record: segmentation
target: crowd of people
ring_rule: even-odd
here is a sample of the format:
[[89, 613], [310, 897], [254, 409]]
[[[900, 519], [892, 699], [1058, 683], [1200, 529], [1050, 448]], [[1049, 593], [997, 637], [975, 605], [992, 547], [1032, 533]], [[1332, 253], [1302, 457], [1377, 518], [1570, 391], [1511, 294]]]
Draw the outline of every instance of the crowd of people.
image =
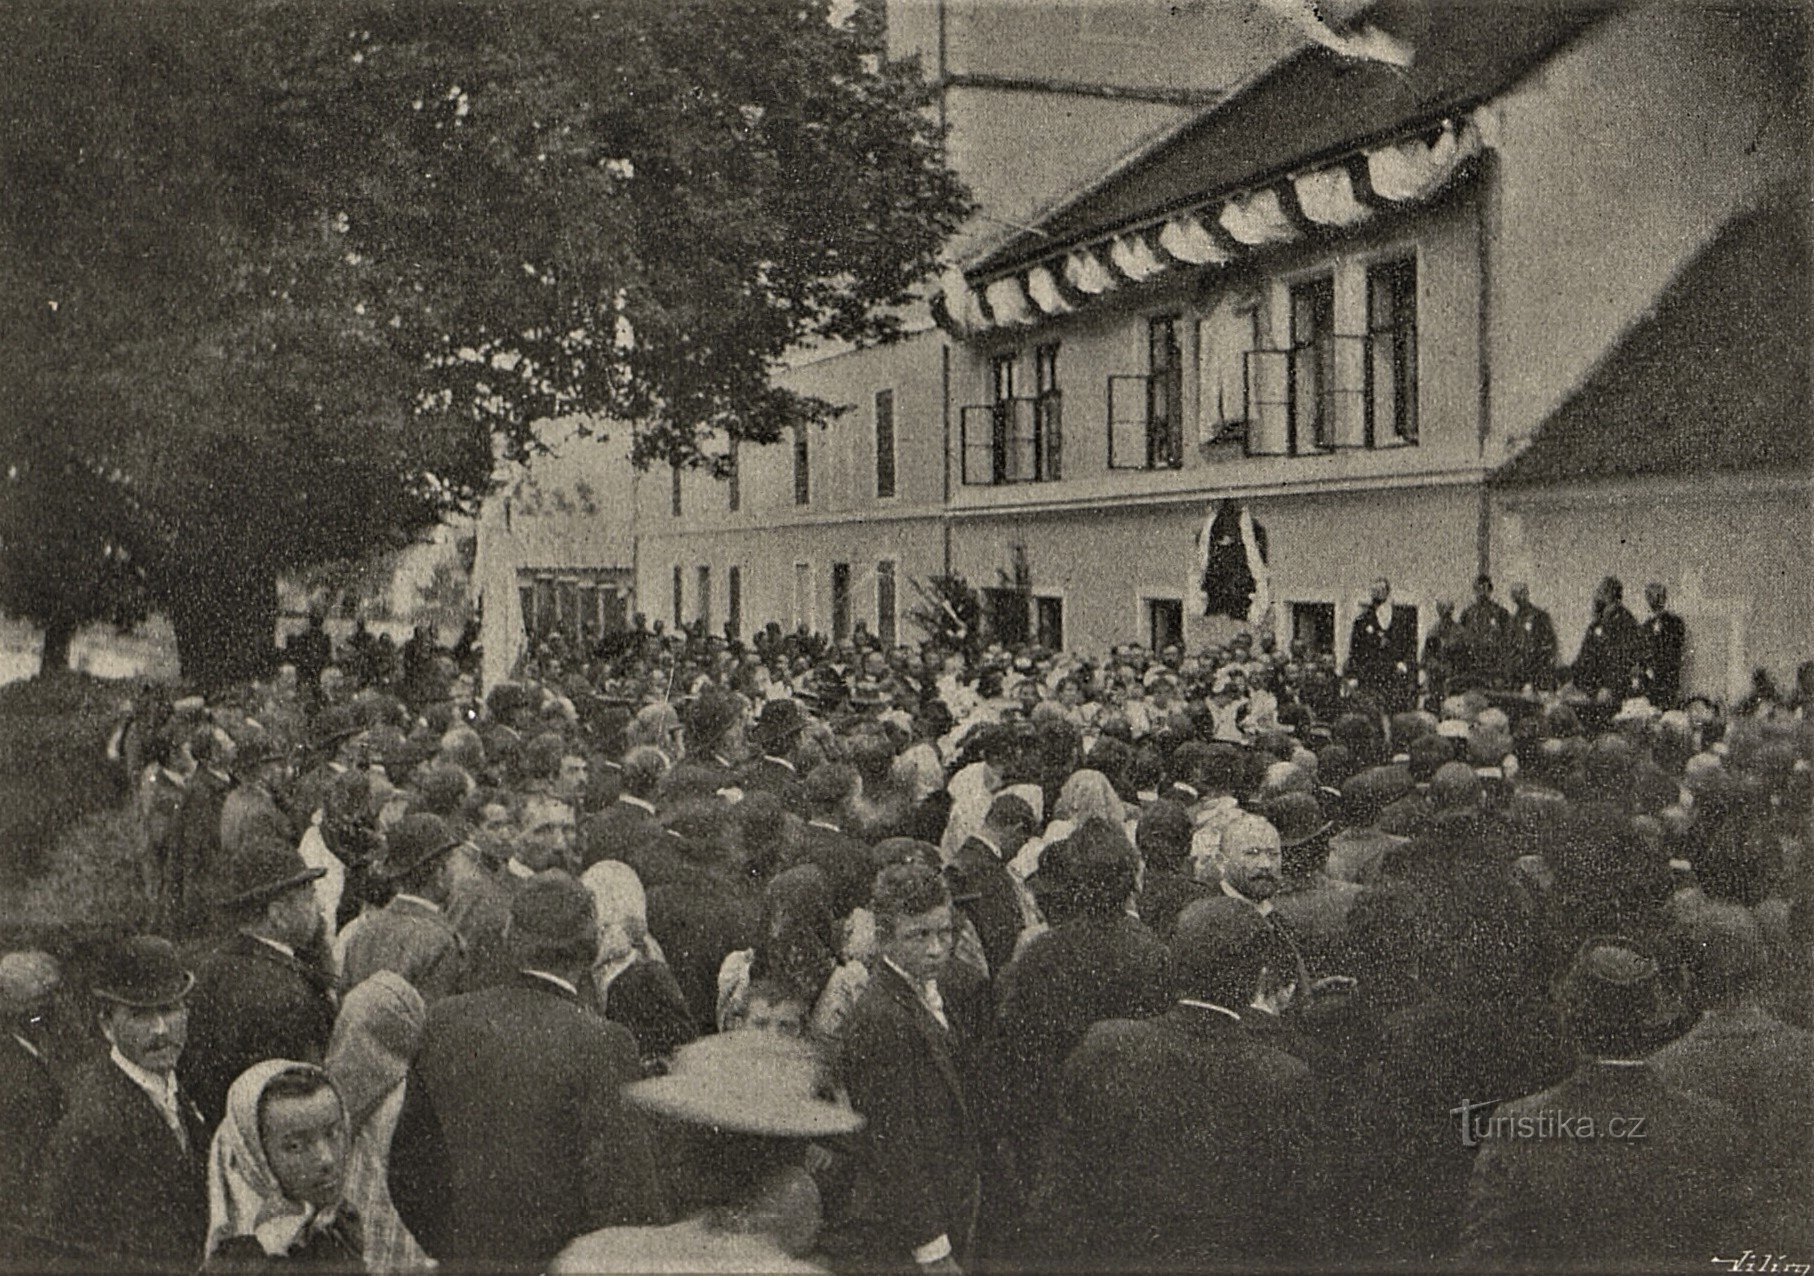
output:
[[[636, 626], [587, 650], [543, 639], [513, 681], [476, 694], [471, 673], [420, 635], [408, 660], [370, 660], [305, 631], [274, 678], [205, 697], [144, 696], [116, 742], [142, 833], [139, 922], [76, 965], [35, 949], [0, 955], [0, 1253], [15, 1265], [104, 1271], [1203, 1270], [1340, 1267], [1706, 1270], [1710, 1259], [1814, 1251], [1814, 858], [1814, 664], [1788, 697], [1763, 689], [1737, 707], [1681, 695], [1682, 630], [1653, 586], [1651, 625], [1635, 621], [1609, 578], [1575, 663], [1557, 667], [1554, 628], [1520, 587], [1508, 612], [1484, 576], [1461, 619], [1442, 608], [1422, 652], [1383, 580], [1356, 622], [1347, 664], [1261, 633], [1197, 652], [1119, 647], [1099, 661], [1022, 646], [885, 647], [862, 629], [841, 641], [770, 626], [749, 641]], [[97, 1034], [51, 1024], [51, 1006], [85, 1005]]]

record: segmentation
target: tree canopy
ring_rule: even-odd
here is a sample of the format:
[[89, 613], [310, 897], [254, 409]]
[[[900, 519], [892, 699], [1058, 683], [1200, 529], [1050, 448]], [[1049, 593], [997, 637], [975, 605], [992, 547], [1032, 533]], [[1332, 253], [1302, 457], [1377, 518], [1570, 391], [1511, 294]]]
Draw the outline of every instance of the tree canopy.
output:
[[497, 457], [532, 453], [537, 420], [578, 412], [634, 425], [638, 463], [714, 464], [725, 439], [771, 443], [795, 424], [829, 421], [834, 407], [769, 384], [775, 361], [802, 340], [882, 341], [969, 203], [943, 158], [917, 69], [885, 62], [873, 5], [833, 26], [824, 0], [554, 0], [533, 4], [390, 0], [252, 0], [134, 5], [38, 0], [0, 10], [0, 299], [11, 347], [0, 372], [0, 606], [53, 627], [165, 609], [175, 622], [187, 672], [205, 682], [236, 675], [269, 644], [276, 573], [397, 546], [484, 495]]

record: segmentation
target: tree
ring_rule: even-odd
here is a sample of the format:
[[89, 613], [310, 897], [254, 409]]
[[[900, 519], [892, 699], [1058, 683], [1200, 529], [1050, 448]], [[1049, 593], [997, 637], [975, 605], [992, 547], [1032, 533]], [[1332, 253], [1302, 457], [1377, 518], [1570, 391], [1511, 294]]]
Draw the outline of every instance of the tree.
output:
[[427, 0], [248, 0], [132, 6], [50, 0], [0, 10], [0, 305], [12, 346], [0, 377], [0, 606], [46, 623], [126, 618], [147, 604], [170, 612], [187, 676], [208, 685], [256, 671], [270, 644], [278, 573], [400, 546], [483, 497], [499, 455], [519, 460], [536, 450], [535, 421], [576, 412], [635, 425], [635, 461], [721, 467], [723, 442], [772, 443], [796, 424], [829, 422], [833, 406], [769, 384], [777, 359], [803, 340], [884, 341], [969, 201], [947, 169], [915, 68], [883, 63], [873, 6], [833, 27], [824, 0], [652, 3], [640, 0], [444, 4]]

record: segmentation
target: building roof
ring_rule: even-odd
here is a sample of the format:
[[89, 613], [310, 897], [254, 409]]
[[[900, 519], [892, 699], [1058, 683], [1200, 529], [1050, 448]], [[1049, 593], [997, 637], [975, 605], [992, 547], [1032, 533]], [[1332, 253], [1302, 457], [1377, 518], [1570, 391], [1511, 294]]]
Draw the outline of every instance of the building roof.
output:
[[1297, 168], [1409, 130], [1495, 96], [1612, 9], [1602, 0], [1532, 0], [1492, 4], [1388, 0], [1369, 11], [1369, 20], [1412, 43], [1416, 57], [1409, 69], [1346, 58], [1319, 46], [1308, 47], [1277, 65], [1224, 104], [1210, 107], [1168, 141], [1046, 217], [1036, 233], [1017, 235], [966, 270], [973, 278], [994, 275], [1031, 262], [1057, 249], [1145, 218], [1161, 216], [1213, 194], [1252, 186]]
[[1814, 459], [1814, 442], [1810, 439], [1808, 247], [1807, 212], [1790, 197], [1730, 222], [1666, 287], [1653, 310], [1636, 322], [1556, 412], [1543, 423], [1529, 447], [1495, 472], [1494, 485], [1512, 487], [1619, 477], [1747, 470], [1806, 470]]

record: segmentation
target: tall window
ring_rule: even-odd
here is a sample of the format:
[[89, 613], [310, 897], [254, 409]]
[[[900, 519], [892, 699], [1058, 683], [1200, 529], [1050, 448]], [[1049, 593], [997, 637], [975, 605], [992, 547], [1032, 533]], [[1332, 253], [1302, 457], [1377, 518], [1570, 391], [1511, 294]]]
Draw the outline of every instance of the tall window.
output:
[[798, 507], [810, 504], [810, 459], [806, 426], [802, 424], [794, 427], [793, 444], [793, 474], [794, 502]]
[[671, 467], [671, 515], [677, 517], [682, 514], [682, 486], [681, 467], [674, 463]]
[[675, 629], [680, 629], [684, 622], [683, 575], [682, 568], [676, 564], [672, 570], [671, 592], [672, 596], [672, 622]]
[[1035, 639], [1039, 646], [1052, 651], [1063, 650], [1064, 643], [1063, 599], [1058, 597], [1041, 596], [1035, 598]]
[[738, 441], [733, 439], [730, 444], [727, 479], [728, 508], [730, 512], [740, 511], [741, 498], [740, 483], [740, 446]]
[[991, 418], [991, 481], [998, 484], [1008, 481], [1013, 472], [1011, 454], [1011, 429], [1017, 378], [1017, 355], [1003, 354], [991, 358], [991, 400], [993, 407]]
[[874, 400], [876, 497], [889, 498], [896, 496], [895, 406], [893, 389], [887, 389], [876, 392]]
[[1334, 417], [1333, 405], [1335, 349], [1333, 277], [1325, 275], [1290, 287], [1290, 354], [1287, 394], [1289, 406], [1289, 450], [1294, 453], [1327, 449], [1333, 445]]
[[709, 634], [711, 627], [711, 568], [705, 564], [697, 567], [698, 617], [703, 631]]
[[1146, 604], [1149, 641], [1152, 651], [1162, 651], [1167, 647], [1181, 645], [1183, 632], [1183, 612], [1181, 599], [1147, 599]]
[[742, 603], [741, 592], [741, 571], [739, 566], [733, 565], [727, 568], [727, 630], [730, 638], [737, 639], [741, 637]]
[[1034, 355], [1035, 391], [1034, 411], [1035, 465], [1037, 476], [1044, 480], [1056, 480], [1062, 477], [1062, 433], [1061, 396], [1058, 377], [1059, 343], [1053, 342], [1037, 346]]
[[851, 604], [851, 572], [849, 563], [833, 563], [831, 570], [831, 613], [832, 635], [835, 640], [843, 640], [849, 637], [851, 626], [850, 608]]
[[1182, 360], [1178, 332], [1178, 319], [1174, 316], [1162, 316], [1149, 319], [1147, 419], [1147, 463], [1150, 468], [1176, 467], [1182, 463]]
[[804, 626], [809, 628], [813, 627], [813, 585], [811, 564], [804, 562], [797, 562], [794, 567], [794, 597], [793, 618], [795, 629]]
[[1366, 433], [1368, 446], [1389, 446], [1418, 441], [1417, 296], [1417, 274], [1415, 257], [1373, 265], [1367, 273], [1367, 303], [1368, 313], [1366, 391]]
[[876, 600], [877, 634], [884, 646], [893, 647], [897, 640], [897, 611], [896, 564], [890, 560], [882, 560], [876, 565]]

